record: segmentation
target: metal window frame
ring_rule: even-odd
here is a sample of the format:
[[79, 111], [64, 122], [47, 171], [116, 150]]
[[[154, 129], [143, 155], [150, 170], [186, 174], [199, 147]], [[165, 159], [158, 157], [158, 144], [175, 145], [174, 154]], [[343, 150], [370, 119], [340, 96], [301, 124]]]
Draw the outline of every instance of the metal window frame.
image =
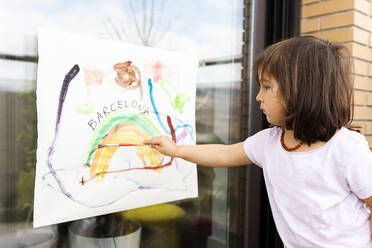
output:
[[[268, 123], [259, 108], [259, 104], [256, 102], [255, 97], [259, 89], [256, 79], [251, 70], [254, 58], [268, 46], [278, 41], [291, 37], [299, 35], [301, 2], [296, 0], [244, 0], [244, 18], [243, 25], [244, 31], [243, 35], [242, 82], [241, 109], [242, 107], [241, 126], [241, 140], [267, 127]], [[270, 248], [282, 248], [283, 244], [277, 232], [269, 204], [262, 174], [262, 170], [254, 165], [229, 169], [229, 187], [230, 191], [229, 198], [230, 203], [229, 236], [229, 247]]]

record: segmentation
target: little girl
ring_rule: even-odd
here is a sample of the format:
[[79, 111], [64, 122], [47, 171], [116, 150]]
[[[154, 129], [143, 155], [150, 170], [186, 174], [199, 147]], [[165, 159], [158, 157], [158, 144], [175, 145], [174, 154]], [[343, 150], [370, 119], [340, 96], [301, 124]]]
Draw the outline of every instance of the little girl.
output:
[[349, 129], [352, 116], [351, 103], [352, 99], [351, 60], [346, 48], [315, 37], [295, 37], [275, 44], [269, 47], [255, 60], [254, 69], [260, 85], [260, 90], [256, 98], [268, 121], [273, 127], [263, 130], [248, 138], [243, 142], [230, 145], [197, 145], [185, 146], [177, 145], [165, 135], [144, 142], [163, 154], [181, 158], [204, 166], [227, 167], [245, 165], [254, 163], [262, 168], [275, 223], [282, 240], [287, 248], [308, 247], [321, 247], [330, 248], [353, 247], [357, 248], [372, 247], [372, 218], [368, 207], [372, 207], [372, 156], [366, 140], [362, 135]]

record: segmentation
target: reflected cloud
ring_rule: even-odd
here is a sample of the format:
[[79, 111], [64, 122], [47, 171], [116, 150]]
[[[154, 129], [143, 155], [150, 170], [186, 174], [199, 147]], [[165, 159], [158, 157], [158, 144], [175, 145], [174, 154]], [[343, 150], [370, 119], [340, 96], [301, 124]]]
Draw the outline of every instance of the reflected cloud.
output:
[[237, 9], [241, 10], [243, 7], [243, 3], [241, 2], [235, 1], [217, 0], [203, 0], [206, 4], [214, 6], [219, 8], [226, 9]]
[[[153, 1], [148, 1], [146, 6], [140, 4], [141, 1], [120, 0], [94, 1], [88, 2], [81, 0], [72, 1], [68, 0], [18, 0], [12, 1], [0, 0], [2, 7], [0, 11], [1, 20], [0, 31], [1, 36], [7, 38], [0, 41], [0, 53], [20, 55], [36, 55], [36, 32], [38, 27], [57, 29], [69, 32], [92, 36], [98, 38], [114, 40], [143, 45], [144, 41], [140, 37], [145, 33], [149, 34], [149, 45], [159, 48], [196, 54], [201, 59], [235, 56], [241, 54], [242, 36], [242, 15], [241, 10], [242, 0], [213, 0], [173, 1], [165, 0], [163, 5], [154, 3], [154, 7], [150, 6]], [[152, 28], [146, 27], [144, 17], [153, 19], [154, 24]], [[130, 8], [130, 2], [135, 4]], [[153, 16], [149, 11], [153, 9]], [[132, 16], [128, 14], [132, 10]]]
[[[10, 29], [24, 31], [32, 29], [40, 25], [44, 27], [58, 27], [67, 31], [76, 31], [83, 32], [88, 29], [91, 34], [101, 33], [106, 31], [102, 23], [105, 19], [110, 18], [117, 20], [121, 20], [133, 27], [135, 24], [134, 18], [130, 18], [131, 11], [138, 22], [138, 26], [143, 26], [143, 20], [145, 16], [153, 18], [157, 31], [165, 33], [176, 30], [187, 34], [187, 36], [198, 31], [200, 26], [207, 23], [219, 23], [220, 26], [227, 26], [234, 25], [230, 20], [232, 16], [242, 15], [234, 10], [233, 6], [241, 4], [242, 0], [235, 0], [231, 1], [223, 0], [214, 1], [208, 0], [201, 1], [197, 0], [185, 2], [179, 1], [164, 1], [164, 5], [156, 4], [158, 1], [148, 1], [147, 5], [138, 4], [139, 1], [122, 1], [118, 0], [98, 1], [91, 1], [88, 6], [85, 1], [40, 0], [33, 0], [29, 1], [21, 0], [10, 1], [4, 0], [0, 0], [2, 7], [0, 11], [3, 20], [3, 26], [8, 26]], [[204, 11], [208, 10], [203, 2], [208, 2], [208, 4], [220, 5], [224, 3], [227, 7], [221, 11], [225, 15], [216, 15], [211, 11]], [[153, 16], [149, 11], [153, 8]], [[150, 4], [154, 2], [154, 7]], [[196, 16], [195, 12], [200, 12]], [[198, 39], [194, 35], [193, 39]], [[131, 2], [135, 4], [130, 5]]]

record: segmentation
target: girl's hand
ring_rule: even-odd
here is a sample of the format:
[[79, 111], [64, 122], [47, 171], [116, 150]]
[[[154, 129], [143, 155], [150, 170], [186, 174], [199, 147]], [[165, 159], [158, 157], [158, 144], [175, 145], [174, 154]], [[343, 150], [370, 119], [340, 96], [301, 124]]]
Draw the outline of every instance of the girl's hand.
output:
[[143, 143], [150, 146], [158, 151], [163, 154], [167, 156], [172, 156], [172, 157], [176, 156], [177, 152], [177, 148], [178, 148], [174, 141], [172, 140], [167, 136], [159, 136], [149, 140], [145, 140]]

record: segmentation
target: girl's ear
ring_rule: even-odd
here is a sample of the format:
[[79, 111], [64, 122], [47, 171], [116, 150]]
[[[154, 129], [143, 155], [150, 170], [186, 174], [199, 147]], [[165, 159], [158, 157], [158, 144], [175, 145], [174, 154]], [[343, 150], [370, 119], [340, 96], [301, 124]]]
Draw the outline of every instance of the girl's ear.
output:
[[285, 99], [280, 89], [278, 89], [277, 94], [278, 98], [279, 96], [280, 101], [281, 102], [279, 102], [282, 107], [287, 111], [287, 104]]
[[280, 89], [279, 85], [276, 81], [272, 81], [272, 85], [271, 88], [275, 96], [282, 98], [283, 98], [283, 95]]

